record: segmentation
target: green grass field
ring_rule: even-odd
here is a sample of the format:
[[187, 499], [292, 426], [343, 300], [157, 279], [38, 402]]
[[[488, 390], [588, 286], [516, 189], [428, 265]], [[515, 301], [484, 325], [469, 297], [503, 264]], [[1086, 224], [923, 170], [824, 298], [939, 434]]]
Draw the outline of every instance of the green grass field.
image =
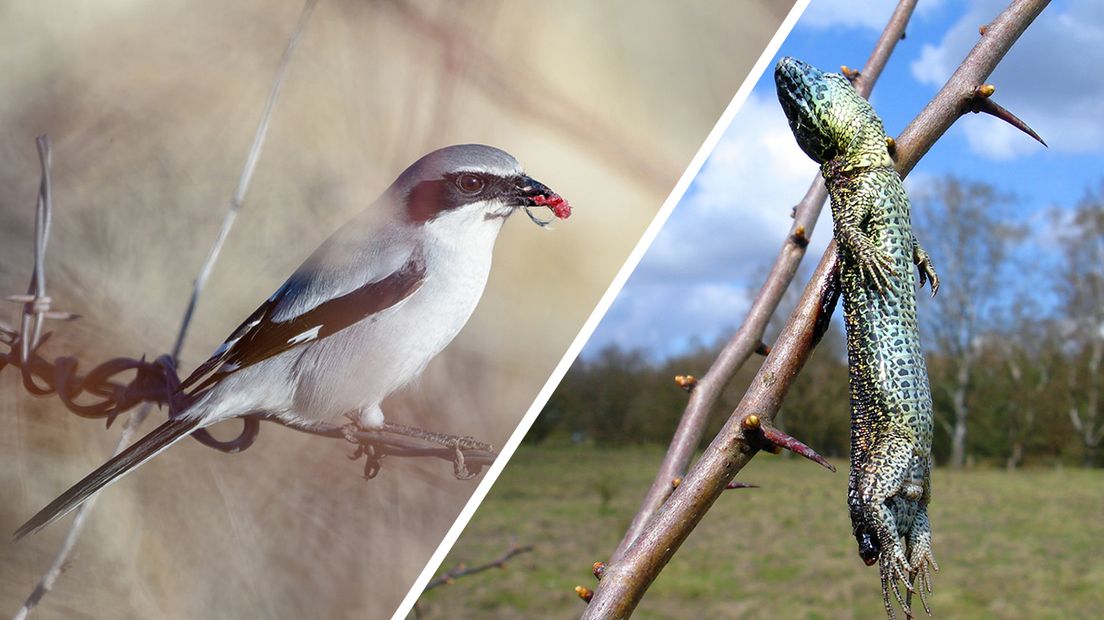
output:
[[[764, 488], [727, 491], [651, 587], [634, 618], [884, 618], [877, 569], [865, 567], [857, 556], [846, 508], [846, 463], [835, 463], [840, 470], [834, 474], [803, 460], [760, 454], [738, 478]], [[1104, 615], [1104, 470], [1063, 469], [1015, 471], [935, 471], [931, 510], [936, 558], [941, 565], [931, 602], [935, 618], [1095, 618]], [[573, 592], [574, 585], [596, 586], [589, 567], [612, 551], [649, 484], [662, 453], [658, 448], [608, 450], [522, 446], [444, 563], [446, 569], [460, 562], [479, 564], [499, 556], [512, 542], [536, 545], [535, 552], [517, 557], [503, 570], [490, 570], [429, 591], [419, 603], [421, 618], [485, 618], [576, 617], [584, 605]]]

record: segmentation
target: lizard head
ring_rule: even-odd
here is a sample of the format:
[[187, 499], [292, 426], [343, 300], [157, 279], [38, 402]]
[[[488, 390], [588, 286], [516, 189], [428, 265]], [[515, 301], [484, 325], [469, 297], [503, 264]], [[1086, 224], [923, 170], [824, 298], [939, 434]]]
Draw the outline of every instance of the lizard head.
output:
[[882, 125], [869, 103], [858, 94], [847, 79], [840, 74], [826, 73], [802, 61], [785, 56], [777, 64], [775, 74], [777, 94], [799, 146], [811, 158], [820, 164], [868, 145], [880, 149], [887, 159]]

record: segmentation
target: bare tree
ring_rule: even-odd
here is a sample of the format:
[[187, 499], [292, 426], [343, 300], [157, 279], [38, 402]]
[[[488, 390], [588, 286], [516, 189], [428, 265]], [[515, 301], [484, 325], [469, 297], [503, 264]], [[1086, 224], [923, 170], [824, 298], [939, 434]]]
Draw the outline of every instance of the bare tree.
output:
[[1003, 309], [1004, 299], [998, 292], [1009, 271], [1006, 264], [1012, 243], [1022, 236], [1022, 230], [1006, 223], [1005, 211], [1012, 198], [990, 185], [949, 176], [938, 180], [917, 200], [915, 223], [917, 237], [924, 240], [946, 284], [932, 310], [934, 317], [924, 327], [930, 326], [936, 348], [949, 359], [948, 380], [940, 383], [946, 386], [952, 410], [951, 421], [936, 410], [936, 418], [951, 437], [951, 467], [962, 468], [966, 460], [968, 423], [976, 363], [984, 345], [983, 335], [994, 327]]
[[1063, 277], [1059, 279], [1058, 293], [1067, 313], [1069, 346], [1072, 363], [1068, 377], [1068, 402], [1070, 419], [1084, 448], [1083, 459], [1085, 466], [1090, 467], [1096, 463], [1097, 453], [1104, 435], [1104, 423], [1101, 398], [1104, 387], [1104, 374], [1101, 367], [1104, 362], [1104, 181], [1097, 190], [1088, 194], [1079, 205], [1069, 223], [1069, 229], [1061, 235], [1064, 252]]
[[1015, 301], [1014, 318], [1005, 334], [998, 333], [996, 346], [1001, 364], [994, 371], [994, 383], [1004, 388], [1003, 422], [1008, 442], [1006, 469], [1012, 471], [1019, 467], [1023, 461], [1028, 445], [1037, 435], [1039, 416], [1050, 417], [1050, 390], [1053, 384], [1055, 364], [1059, 361], [1053, 322], [1037, 319], [1040, 309], [1022, 297]]

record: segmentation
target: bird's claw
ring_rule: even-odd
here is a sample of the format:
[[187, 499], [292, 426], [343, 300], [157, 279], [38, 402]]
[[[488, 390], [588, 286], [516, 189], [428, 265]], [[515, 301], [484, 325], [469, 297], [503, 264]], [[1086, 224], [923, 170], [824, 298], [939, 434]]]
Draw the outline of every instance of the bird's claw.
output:
[[377, 451], [376, 447], [372, 442], [364, 440], [359, 434], [366, 430], [358, 422], [354, 414], [345, 414], [352, 421], [341, 426], [341, 431], [345, 440], [355, 445], [355, 450], [348, 458], [355, 461], [363, 457], [365, 461], [363, 475], [365, 479], [374, 479], [382, 468], [382, 460], [385, 455]]
[[454, 461], [453, 459], [454, 475], [457, 480], [469, 480], [475, 478], [478, 474], [478, 470], [474, 472], [470, 471], [467, 467], [463, 451], [460, 446], [460, 440], [458, 440], [454, 446]]

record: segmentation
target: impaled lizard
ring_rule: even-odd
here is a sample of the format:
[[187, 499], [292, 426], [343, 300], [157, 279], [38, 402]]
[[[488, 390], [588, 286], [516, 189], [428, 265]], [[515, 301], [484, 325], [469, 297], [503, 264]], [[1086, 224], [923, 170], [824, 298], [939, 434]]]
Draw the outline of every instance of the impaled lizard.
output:
[[[829, 193], [838, 249], [847, 336], [851, 405], [851, 464], [847, 502], [860, 556], [868, 566], [878, 561], [885, 609], [890, 618], [896, 618], [890, 599], [891, 590], [908, 617], [912, 617], [911, 596], [919, 576], [918, 590], [925, 610], [930, 614], [925, 592], [931, 592], [931, 569], [938, 570], [931, 548], [931, 530], [926, 509], [931, 498], [930, 477], [933, 422], [930, 388], [917, 325], [913, 265], [920, 267], [920, 287], [930, 278], [933, 296], [939, 283], [931, 261], [911, 233], [910, 204], [887, 148], [887, 137], [880, 118], [843, 75], [826, 73], [793, 58], [782, 58], [775, 70], [778, 96], [799, 146], [820, 165]], [[897, 582], [903, 582], [908, 592], [903, 599]]]

